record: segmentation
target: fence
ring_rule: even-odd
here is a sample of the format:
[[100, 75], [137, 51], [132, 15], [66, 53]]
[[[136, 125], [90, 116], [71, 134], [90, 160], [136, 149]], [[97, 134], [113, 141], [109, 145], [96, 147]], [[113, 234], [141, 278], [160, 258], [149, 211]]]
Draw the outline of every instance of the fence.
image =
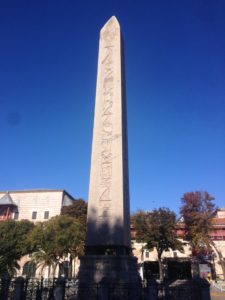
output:
[[166, 283], [160, 284], [155, 281], [148, 283], [148, 285], [143, 283], [140, 297], [134, 294], [138, 295], [137, 290], [126, 284], [112, 285], [114, 284], [100, 284], [84, 285], [86, 286], [79, 285], [79, 294], [78, 291], [78, 281], [74, 280], [54, 279], [49, 280], [39, 279], [24, 279], [22, 276], [14, 279], [0, 279], [0, 299], [3, 300], [81, 300], [85, 299], [92, 300], [110, 300], [127, 299], [150, 300], [210, 300], [209, 285], [205, 282], [198, 280], [168, 282]]
[[0, 299], [3, 300], [64, 300], [69, 300], [76, 299], [77, 292], [78, 286], [75, 280], [66, 281], [57, 279], [50, 279], [46, 280], [42, 279], [23, 279], [22, 276], [14, 279], [8, 280], [10, 279], [0, 279]]

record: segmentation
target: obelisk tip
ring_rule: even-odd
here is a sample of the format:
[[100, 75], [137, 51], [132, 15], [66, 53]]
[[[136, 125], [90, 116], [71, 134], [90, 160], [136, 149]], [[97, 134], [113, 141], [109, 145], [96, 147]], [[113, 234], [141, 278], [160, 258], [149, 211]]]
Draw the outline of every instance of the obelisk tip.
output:
[[116, 17], [117, 16], [112, 16], [108, 21], [108, 22], [112, 22], [117, 25], [119, 26], [119, 23]]
[[106, 24], [102, 27], [101, 32], [105, 30], [107, 30], [111, 28], [120, 28], [119, 22], [118, 21], [116, 17], [114, 16], [113, 16], [105, 23]]

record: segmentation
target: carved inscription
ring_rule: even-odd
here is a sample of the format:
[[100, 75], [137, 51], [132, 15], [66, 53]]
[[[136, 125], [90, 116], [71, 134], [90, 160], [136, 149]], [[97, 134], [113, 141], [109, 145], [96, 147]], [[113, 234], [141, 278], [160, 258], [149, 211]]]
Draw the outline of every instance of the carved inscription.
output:
[[111, 203], [112, 199], [111, 196], [112, 174], [112, 151], [113, 129], [112, 114], [113, 116], [113, 96], [114, 80], [113, 57], [113, 50], [114, 46], [110, 44], [112, 41], [106, 37], [105, 42], [105, 55], [102, 61], [103, 91], [103, 101], [101, 119], [101, 148], [100, 153], [101, 157], [100, 178], [100, 185], [99, 208], [99, 218], [104, 220], [110, 216]]

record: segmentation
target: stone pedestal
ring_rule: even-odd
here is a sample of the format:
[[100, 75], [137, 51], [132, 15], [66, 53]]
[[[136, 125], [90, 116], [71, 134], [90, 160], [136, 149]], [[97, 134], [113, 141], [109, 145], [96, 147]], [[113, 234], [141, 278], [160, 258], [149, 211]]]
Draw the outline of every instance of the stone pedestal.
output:
[[153, 279], [149, 281], [148, 284], [148, 290], [147, 288], [148, 292], [148, 300], [157, 300], [158, 298], [158, 292], [157, 283], [155, 279]]
[[82, 257], [81, 258], [81, 262], [79, 274], [79, 278], [78, 299], [81, 300], [128, 300], [139, 300], [141, 293], [141, 280], [137, 270], [137, 261], [135, 257], [126, 255], [122, 256], [100, 255], [87, 255]]

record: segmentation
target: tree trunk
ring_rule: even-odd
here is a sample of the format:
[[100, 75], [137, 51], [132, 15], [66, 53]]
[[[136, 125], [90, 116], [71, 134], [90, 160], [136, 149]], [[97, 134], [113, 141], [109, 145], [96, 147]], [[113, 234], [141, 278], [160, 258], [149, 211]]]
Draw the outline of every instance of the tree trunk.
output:
[[159, 268], [160, 281], [163, 281], [163, 267], [161, 258], [161, 254], [158, 254], [158, 258]]
[[72, 255], [70, 255], [69, 262], [69, 269], [68, 276], [70, 280], [73, 276], [73, 259]]
[[41, 277], [43, 277], [43, 272], [45, 268], [45, 265], [43, 263], [41, 266]]
[[[56, 264], [52, 266], [52, 275], [54, 279], [55, 277], [56, 269], [58, 264], [56, 262]], [[57, 275], [57, 277], [58, 277], [58, 276]]]
[[51, 270], [51, 266], [49, 264], [48, 266], [48, 280], [50, 278]]

